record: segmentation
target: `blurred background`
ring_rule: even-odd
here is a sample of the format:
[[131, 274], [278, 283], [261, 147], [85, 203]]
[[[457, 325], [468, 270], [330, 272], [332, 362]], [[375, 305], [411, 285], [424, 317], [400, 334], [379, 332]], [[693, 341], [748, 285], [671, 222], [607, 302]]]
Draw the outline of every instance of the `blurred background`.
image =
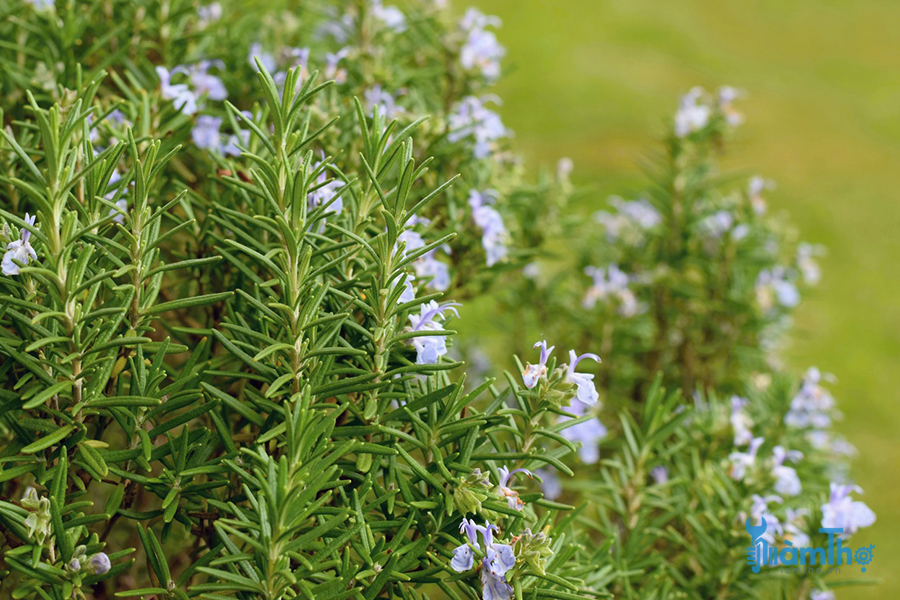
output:
[[786, 359], [800, 372], [812, 364], [838, 376], [834, 392], [846, 416], [839, 428], [860, 451], [853, 470], [865, 493], [861, 498], [877, 513], [877, 524], [853, 537], [853, 547], [874, 544], [874, 558], [866, 574], [883, 579], [882, 586], [838, 591], [838, 598], [900, 598], [900, 302], [900, 63], [900, 3], [895, 0], [744, 0], [739, 2], [624, 0], [469, 0], [477, 7], [504, 20], [498, 36], [508, 50], [505, 75], [498, 88], [504, 122], [516, 132], [516, 147], [534, 165], [553, 165], [563, 155], [575, 160], [574, 181], [591, 189], [578, 208], [587, 216], [613, 194], [626, 196], [647, 184], [637, 167], [675, 110], [678, 97], [696, 84], [711, 89], [728, 84], [745, 90], [747, 96], [738, 105], [746, 119], [725, 157], [723, 169], [773, 179], [779, 187], [766, 196], [772, 211], [787, 214], [805, 240], [827, 246], [821, 285], [801, 304]]

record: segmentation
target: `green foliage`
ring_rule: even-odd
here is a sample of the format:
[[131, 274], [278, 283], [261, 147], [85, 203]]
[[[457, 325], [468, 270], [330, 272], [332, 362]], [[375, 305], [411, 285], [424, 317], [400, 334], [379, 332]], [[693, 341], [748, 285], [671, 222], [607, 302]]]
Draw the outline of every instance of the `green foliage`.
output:
[[[414, 3], [404, 12], [377, 2], [335, 2], [250, 14], [227, 2], [220, 16], [186, 2], [99, 2], [0, 2], [0, 91], [0, 211], [4, 257], [0, 296], [0, 595], [57, 600], [88, 597], [225, 598], [447, 598], [745, 597], [769, 589], [806, 593], [810, 579], [746, 575], [743, 522], [754, 494], [765, 494], [774, 481], [762, 468], [735, 482], [728, 473], [733, 433], [722, 394], [749, 394], [757, 435], [809, 455], [799, 469], [805, 490], [790, 506], [818, 510], [833, 461], [805, 431], [784, 427], [795, 384], [762, 359], [763, 340], [787, 313], [758, 305], [758, 274], [781, 263], [765, 249], [783, 237], [739, 201], [719, 194], [709, 158], [729, 115], [720, 111], [702, 132], [669, 139], [652, 200], [664, 221], [637, 245], [605, 243], [565, 218], [571, 188], [566, 171], [525, 180], [523, 167], [506, 148], [508, 133], [486, 104], [496, 55], [470, 56], [473, 35], [485, 35], [491, 19], [469, 12], [461, 23], [430, 3]], [[451, 353], [455, 331], [444, 328], [461, 299], [501, 292], [528, 319], [536, 316], [573, 346], [600, 350], [608, 365], [598, 382], [618, 423], [594, 463], [584, 453], [598, 446], [575, 432], [599, 424], [589, 408], [593, 374], [552, 359], [526, 368], [535, 381], [523, 387], [517, 375], [483, 381]], [[638, 298], [649, 310], [617, 316], [619, 298], [584, 311], [568, 270], [538, 281], [521, 277], [522, 268], [562, 236], [576, 241], [578, 267], [613, 260], [643, 274]], [[750, 231], [742, 240], [731, 234], [711, 249], [701, 223], [726, 205]], [[552, 500], [545, 484], [566, 477], [562, 499]], [[669, 483], [650, 481], [652, 470], [668, 465]], [[483, 527], [466, 545], [466, 518]]]

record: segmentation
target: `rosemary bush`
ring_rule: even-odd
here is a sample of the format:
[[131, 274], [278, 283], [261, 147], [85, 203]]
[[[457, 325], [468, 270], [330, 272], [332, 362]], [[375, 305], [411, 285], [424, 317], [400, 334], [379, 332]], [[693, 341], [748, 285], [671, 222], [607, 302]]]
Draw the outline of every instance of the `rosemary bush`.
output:
[[[732, 89], [713, 99], [696, 89], [683, 98], [645, 200], [615, 203], [596, 223], [571, 219], [569, 165], [531, 177], [514, 153], [489, 91], [504, 53], [495, 36], [497, 20], [471, 9], [459, 18], [441, 2], [332, 1], [268, 6], [147, 0], [1, 0], [0, 5], [0, 237], [4, 250], [0, 294], [0, 597], [55, 599], [108, 597], [288, 599], [465, 598], [662, 598], [829, 597], [821, 575], [748, 571], [745, 523], [767, 521], [772, 545], [820, 538], [819, 523], [854, 531], [875, 521], [871, 511], [848, 495], [843, 443], [830, 430], [836, 412], [823, 375], [812, 369], [800, 382], [773, 359], [774, 348], [799, 297], [796, 278], [817, 279], [812, 249], [763, 214], [763, 181], [755, 178], [748, 194], [726, 192], [713, 160], [737, 121]], [[568, 356], [542, 342], [540, 358], [521, 352], [520, 372], [483, 376], [452, 356], [459, 303], [488, 294], [547, 333]], [[560, 238], [574, 261], [555, 260]]]

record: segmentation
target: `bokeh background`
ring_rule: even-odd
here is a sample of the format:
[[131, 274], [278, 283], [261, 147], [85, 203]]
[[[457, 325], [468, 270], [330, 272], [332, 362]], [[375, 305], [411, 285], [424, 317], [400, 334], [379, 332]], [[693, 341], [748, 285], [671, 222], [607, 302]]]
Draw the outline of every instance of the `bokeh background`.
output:
[[778, 190], [767, 194], [770, 210], [787, 214], [805, 240], [827, 246], [829, 254], [822, 258], [823, 281], [801, 306], [786, 358], [799, 371], [812, 364], [839, 377], [834, 391], [846, 416], [839, 428], [860, 451], [853, 471], [878, 519], [874, 526], [854, 537], [852, 546], [874, 544], [874, 559], [866, 572], [884, 581], [879, 587], [854, 588], [838, 593], [838, 598], [900, 599], [900, 301], [900, 65], [900, 3], [895, 0], [677, 0], [469, 0], [471, 4], [504, 20], [498, 35], [507, 48], [506, 73], [497, 90], [504, 102], [500, 110], [506, 124], [516, 131], [516, 147], [534, 165], [552, 165], [563, 155], [575, 160], [574, 181], [591, 189], [577, 209], [589, 215], [611, 194], [627, 195], [646, 184], [638, 166], [676, 107], [678, 96], [697, 84], [712, 89], [727, 83], [748, 93], [739, 105], [746, 118], [724, 162], [725, 169], [776, 180]]

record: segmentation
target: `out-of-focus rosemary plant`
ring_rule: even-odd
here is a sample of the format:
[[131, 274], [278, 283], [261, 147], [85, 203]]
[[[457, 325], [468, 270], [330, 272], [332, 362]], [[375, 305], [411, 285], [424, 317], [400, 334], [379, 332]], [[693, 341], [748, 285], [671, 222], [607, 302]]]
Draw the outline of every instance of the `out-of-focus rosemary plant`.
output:
[[[556, 174], [527, 179], [489, 94], [504, 53], [495, 36], [498, 20], [471, 9], [460, 18], [440, 2], [326, 1], [248, 9], [239, 2], [0, 0], [0, 250], [0, 597], [53, 599], [118, 597], [240, 599], [513, 598], [741, 598], [778, 590], [784, 597], [828, 594], [819, 575], [748, 574], [744, 523], [766, 518], [773, 544], [818, 536], [816, 524], [840, 522], [854, 531], [875, 519], [844, 487], [825, 489], [846, 475], [835, 470], [834, 408], [817, 370], [799, 385], [765, 358], [796, 299], [795, 272], [816, 275], [809, 247], [794, 248], [758, 208], [765, 182], [754, 180], [749, 196], [722, 194], [711, 161], [734, 117], [729, 90], [718, 104], [696, 91], [684, 98], [647, 201], [619, 203], [588, 228], [564, 218], [572, 190], [565, 162]], [[555, 337], [514, 374], [486, 378], [451, 355], [460, 303], [488, 293], [521, 294], [515, 305]], [[575, 272], [534, 273], [563, 233], [581, 252]]]

